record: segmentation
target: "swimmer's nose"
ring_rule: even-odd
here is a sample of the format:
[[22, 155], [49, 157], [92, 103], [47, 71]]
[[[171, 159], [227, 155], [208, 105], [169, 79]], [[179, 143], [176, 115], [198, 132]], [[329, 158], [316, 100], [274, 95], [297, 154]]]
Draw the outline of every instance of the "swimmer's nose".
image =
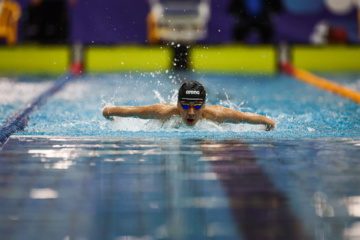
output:
[[193, 116], [195, 115], [195, 111], [194, 108], [190, 108], [188, 112], [188, 115]]

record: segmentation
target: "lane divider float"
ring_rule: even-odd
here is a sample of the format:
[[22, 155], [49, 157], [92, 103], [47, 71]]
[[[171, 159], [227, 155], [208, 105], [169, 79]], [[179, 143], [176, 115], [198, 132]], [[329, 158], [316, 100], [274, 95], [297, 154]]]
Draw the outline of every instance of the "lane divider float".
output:
[[360, 104], [360, 93], [352, 89], [318, 76], [307, 71], [302, 69], [297, 68], [290, 63], [289, 62], [285, 62], [280, 64], [280, 67], [282, 71], [292, 76], [297, 79], [306, 83], [317, 87], [324, 90], [329, 91], [333, 93], [352, 100], [359, 104]]
[[57, 92], [61, 90], [64, 85], [70, 81], [74, 80], [78, 76], [80, 76], [83, 72], [83, 63], [76, 62], [72, 64], [69, 72], [58, 79], [50, 89], [46, 91], [36, 98], [31, 102], [25, 105], [25, 107], [16, 113], [5, 122], [3, 126], [0, 127], [0, 152], [3, 147], [7, 142], [11, 135], [15, 133], [20, 131], [24, 131], [24, 130], [28, 124], [29, 119], [32, 112], [38, 109], [45, 104], [48, 98], [52, 96]]

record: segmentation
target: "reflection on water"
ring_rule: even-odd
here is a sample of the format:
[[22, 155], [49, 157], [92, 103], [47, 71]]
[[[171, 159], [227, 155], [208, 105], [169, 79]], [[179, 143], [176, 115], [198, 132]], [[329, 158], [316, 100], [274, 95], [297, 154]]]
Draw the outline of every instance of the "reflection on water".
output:
[[262, 167], [257, 164], [257, 158], [246, 143], [236, 140], [231, 141], [217, 142], [203, 142], [201, 144], [205, 156], [217, 157], [211, 161], [212, 171], [218, 175], [229, 199], [229, 204], [237, 225], [246, 239], [310, 239], [297, 218], [291, 211], [288, 205], [286, 196], [275, 187]]
[[5, 239], [142, 239], [324, 239], [358, 239], [360, 231], [358, 218], [360, 214], [359, 163], [355, 160], [360, 150], [357, 139], [325, 139], [299, 141], [239, 139], [226, 140], [196, 139], [192, 140], [178, 139], [159, 140], [151, 139], [97, 139], [30, 137], [12, 137], [0, 153], [0, 235]]
[[30, 194], [30, 198], [37, 199], [49, 199], [56, 198], [58, 197], [58, 193], [52, 189], [46, 188], [39, 188], [37, 189], [31, 189]]

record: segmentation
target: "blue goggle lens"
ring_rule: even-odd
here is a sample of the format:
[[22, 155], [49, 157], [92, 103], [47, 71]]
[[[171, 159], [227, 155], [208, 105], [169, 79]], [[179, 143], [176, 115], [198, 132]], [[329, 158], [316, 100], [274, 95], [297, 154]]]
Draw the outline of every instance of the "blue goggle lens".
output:
[[186, 110], [190, 108], [190, 107], [194, 107], [196, 111], [197, 110], [199, 110], [202, 106], [203, 104], [204, 103], [191, 105], [187, 103], [181, 103], [180, 101], [181, 106]]

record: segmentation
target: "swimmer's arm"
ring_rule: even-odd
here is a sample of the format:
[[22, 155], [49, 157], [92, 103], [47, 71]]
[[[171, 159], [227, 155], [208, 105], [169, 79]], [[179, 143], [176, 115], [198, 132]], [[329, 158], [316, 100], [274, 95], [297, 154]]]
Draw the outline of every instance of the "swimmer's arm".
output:
[[172, 116], [176, 114], [177, 114], [177, 110], [176, 106], [169, 104], [153, 104], [155, 105], [141, 106], [128, 106], [108, 107], [104, 108], [102, 113], [105, 118], [112, 119], [113, 116], [126, 117], [136, 117], [144, 119], [158, 119], [163, 120], [168, 119]]
[[275, 122], [270, 118], [266, 117], [256, 114], [252, 113], [248, 113], [244, 112], [245, 113], [239, 112], [235, 114], [239, 116], [235, 116], [230, 120], [229, 121], [230, 123], [233, 119], [235, 120], [234, 123], [236, 123], [237, 119], [241, 118], [243, 119], [242, 122], [253, 124], [261, 124], [265, 125], [266, 129], [264, 130], [269, 131], [275, 128]]
[[260, 124], [264, 124], [266, 127], [266, 132], [275, 128], [275, 123], [272, 119], [257, 114], [251, 113], [242, 112], [227, 108], [220, 106], [211, 106], [206, 108], [206, 112], [204, 108], [204, 117], [217, 122], [222, 123], [226, 122], [229, 123], [241, 123]]

